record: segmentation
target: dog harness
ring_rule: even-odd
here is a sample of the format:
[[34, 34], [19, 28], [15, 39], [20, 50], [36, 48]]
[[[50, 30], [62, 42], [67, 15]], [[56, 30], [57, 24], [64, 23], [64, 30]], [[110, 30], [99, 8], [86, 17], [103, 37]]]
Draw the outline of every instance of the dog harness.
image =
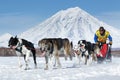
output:
[[82, 53], [82, 57], [86, 55], [85, 54], [87, 50], [84, 51], [80, 49], [80, 50]]
[[16, 49], [15, 50], [21, 53], [22, 53], [22, 45], [23, 45], [21, 41], [18, 39], [18, 43]]

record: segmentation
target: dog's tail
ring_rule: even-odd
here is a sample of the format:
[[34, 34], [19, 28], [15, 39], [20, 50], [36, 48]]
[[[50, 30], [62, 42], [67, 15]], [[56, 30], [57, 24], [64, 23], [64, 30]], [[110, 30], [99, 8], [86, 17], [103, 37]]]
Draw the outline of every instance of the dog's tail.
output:
[[69, 53], [70, 60], [72, 60], [73, 52], [73, 44], [71, 40], [70, 45], [70, 55]]
[[71, 44], [70, 42], [71, 45], [71, 48], [73, 48], [73, 42], [71, 40]]

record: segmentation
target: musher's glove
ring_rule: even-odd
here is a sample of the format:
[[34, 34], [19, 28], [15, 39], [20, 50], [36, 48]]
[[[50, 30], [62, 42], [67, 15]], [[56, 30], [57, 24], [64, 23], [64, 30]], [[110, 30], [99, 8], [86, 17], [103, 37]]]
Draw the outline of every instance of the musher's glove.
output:
[[112, 41], [110, 41], [109, 44], [112, 45]]

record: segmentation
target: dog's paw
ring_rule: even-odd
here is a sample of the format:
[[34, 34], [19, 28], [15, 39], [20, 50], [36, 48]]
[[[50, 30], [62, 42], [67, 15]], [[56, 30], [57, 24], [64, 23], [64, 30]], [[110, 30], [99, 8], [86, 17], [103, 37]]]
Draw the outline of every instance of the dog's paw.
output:
[[23, 70], [30, 70], [30, 68], [26, 68]]
[[23, 65], [21, 64], [20, 63], [19, 68], [22, 68]]
[[48, 68], [44, 68], [44, 70], [48, 70]]

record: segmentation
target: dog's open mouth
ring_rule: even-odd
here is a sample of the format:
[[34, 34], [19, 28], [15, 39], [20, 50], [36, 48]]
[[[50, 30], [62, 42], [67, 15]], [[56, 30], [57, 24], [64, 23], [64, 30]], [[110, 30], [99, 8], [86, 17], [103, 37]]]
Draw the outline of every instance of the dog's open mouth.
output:
[[16, 46], [10, 46], [11, 49], [16, 49]]
[[84, 45], [80, 45], [80, 48], [84, 48]]
[[41, 57], [45, 56], [46, 51], [41, 51], [41, 56], [40, 54]]

